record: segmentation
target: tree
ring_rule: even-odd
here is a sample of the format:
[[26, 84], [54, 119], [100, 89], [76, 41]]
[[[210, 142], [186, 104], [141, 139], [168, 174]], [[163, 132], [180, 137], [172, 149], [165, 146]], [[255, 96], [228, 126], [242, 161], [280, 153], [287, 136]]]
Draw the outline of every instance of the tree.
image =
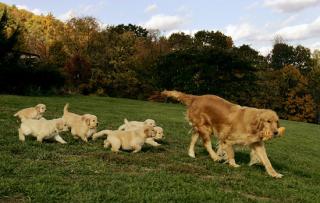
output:
[[170, 45], [173, 50], [177, 50], [189, 48], [193, 46], [193, 40], [190, 35], [186, 35], [186, 34], [182, 32], [180, 33], [175, 33], [171, 34], [168, 40], [168, 41]]
[[218, 31], [214, 32], [215, 31], [199, 31], [195, 34], [194, 38], [196, 46], [200, 46], [201, 47], [206, 46], [218, 48], [227, 49], [232, 48], [233, 44], [232, 38], [227, 36], [222, 33]]
[[126, 32], [130, 32], [134, 33], [137, 37], [147, 37], [149, 33], [146, 29], [140, 26], [135, 25], [131, 24], [126, 25], [122, 24], [120, 24], [116, 26], [112, 26], [108, 27], [108, 30], [112, 32], [115, 32], [119, 34], [122, 34]]
[[[0, 65], [6, 61], [7, 60], [9, 60], [9, 54], [13, 55], [14, 48], [18, 42], [19, 30], [18, 28], [10, 28], [8, 25], [8, 20], [7, 11], [5, 8], [0, 19]], [[11, 32], [11, 33], [9, 32], [10, 30]]]

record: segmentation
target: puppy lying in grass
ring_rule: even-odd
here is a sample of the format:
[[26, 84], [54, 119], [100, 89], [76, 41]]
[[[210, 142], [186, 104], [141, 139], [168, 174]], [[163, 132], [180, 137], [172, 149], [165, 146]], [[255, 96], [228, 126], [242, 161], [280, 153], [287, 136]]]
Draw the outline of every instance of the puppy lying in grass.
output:
[[111, 151], [114, 152], [119, 152], [120, 148], [124, 150], [133, 150], [132, 154], [133, 153], [136, 153], [140, 151], [147, 138], [154, 137], [155, 137], [155, 132], [152, 126], [146, 125], [145, 126], [131, 130], [121, 131], [123, 130], [114, 130], [116, 131], [108, 130], [104, 130], [94, 134], [93, 136], [93, 140], [104, 135], [108, 136], [106, 140], [104, 142], [104, 147], [108, 149], [111, 145]]
[[96, 131], [98, 124], [97, 116], [89, 114], [80, 115], [73, 113], [69, 112], [68, 109], [69, 104], [65, 104], [64, 111], [62, 119], [64, 120], [71, 129], [71, 133], [74, 137], [75, 139], [80, 138], [85, 142], [88, 142], [88, 138], [90, 138]]
[[162, 145], [158, 143], [154, 140], [159, 140], [163, 138], [163, 129], [160, 127], [156, 126], [156, 122], [152, 119], [148, 119], [142, 122], [140, 121], [129, 121], [126, 119], [124, 119], [124, 124], [119, 127], [118, 130], [134, 130], [142, 127], [145, 126], [145, 125], [154, 127], [155, 133], [156, 131], [156, 136], [151, 138], [147, 138], [145, 142], [146, 143], [153, 146], [158, 146]]
[[66, 142], [60, 137], [59, 132], [66, 131], [68, 131], [68, 127], [66, 123], [62, 120], [64, 119], [59, 118], [59, 119], [48, 120], [44, 119], [37, 120], [33, 119], [26, 119], [22, 120], [21, 126], [18, 130], [19, 136], [19, 140], [23, 142], [25, 141], [25, 136], [32, 135], [30, 136], [36, 137], [37, 141], [40, 142], [47, 139], [53, 139], [62, 144], [66, 144]]
[[23, 109], [14, 114], [15, 117], [18, 117], [21, 121], [25, 119], [38, 119], [42, 118], [43, 114], [46, 110], [46, 105], [44, 104], [39, 104], [34, 107], [31, 107]]

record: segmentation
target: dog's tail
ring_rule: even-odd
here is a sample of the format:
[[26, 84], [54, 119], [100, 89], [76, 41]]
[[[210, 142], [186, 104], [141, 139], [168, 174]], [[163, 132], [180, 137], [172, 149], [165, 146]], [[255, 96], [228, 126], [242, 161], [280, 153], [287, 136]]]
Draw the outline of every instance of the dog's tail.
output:
[[17, 117], [19, 114], [19, 112], [18, 112], [14, 114], [14, 117]]
[[93, 134], [92, 139], [92, 140], [96, 140], [96, 139], [105, 135], [107, 135], [113, 131], [111, 130], [103, 130], [97, 133]]
[[70, 103], [66, 103], [64, 107], [64, 114], [70, 112], [68, 110], [69, 104]]
[[189, 106], [194, 100], [196, 96], [188, 94], [183, 93], [178, 91], [172, 90], [174, 91], [170, 91], [164, 90], [166, 91], [162, 91], [161, 94], [162, 95], [166, 97], [169, 97], [174, 99], [186, 105], [187, 106]]
[[125, 130], [127, 125], [129, 122], [126, 118], [124, 120], [124, 124], [119, 127], [118, 130]]

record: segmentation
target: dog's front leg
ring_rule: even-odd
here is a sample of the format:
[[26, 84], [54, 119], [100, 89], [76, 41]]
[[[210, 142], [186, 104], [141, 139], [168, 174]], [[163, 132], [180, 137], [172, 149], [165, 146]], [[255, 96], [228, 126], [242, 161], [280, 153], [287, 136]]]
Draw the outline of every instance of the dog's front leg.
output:
[[153, 139], [151, 138], [147, 138], [145, 142], [146, 143], [152, 146], [156, 147], [162, 145], [158, 143]]
[[273, 168], [271, 164], [269, 159], [268, 159], [264, 144], [263, 142], [258, 142], [260, 143], [255, 143], [251, 145], [251, 147], [257, 155], [265, 167], [266, 170], [269, 175], [276, 178], [281, 178], [283, 175], [279, 173], [276, 172]]
[[234, 157], [234, 153], [233, 146], [228, 144], [224, 144], [220, 143], [221, 146], [223, 150], [225, 150], [227, 157], [228, 162], [230, 166], [235, 167], [240, 167], [240, 165], [236, 164]]
[[252, 149], [250, 153], [250, 161], [248, 165], [250, 166], [261, 163], [261, 161], [255, 151]]
[[136, 153], [140, 151], [141, 151], [142, 147], [141, 145], [134, 145], [133, 147], [134, 151], [131, 153]]
[[67, 143], [64, 139], [63, 141], [63, 138], [58, 134], [54, 136], [54, 139], [58, 142], [62, 144], [66, 144]]
[[19, 136], [19, 140], [23, 142], [25, 141], [25, 137], [20, 127], [18, 130]]

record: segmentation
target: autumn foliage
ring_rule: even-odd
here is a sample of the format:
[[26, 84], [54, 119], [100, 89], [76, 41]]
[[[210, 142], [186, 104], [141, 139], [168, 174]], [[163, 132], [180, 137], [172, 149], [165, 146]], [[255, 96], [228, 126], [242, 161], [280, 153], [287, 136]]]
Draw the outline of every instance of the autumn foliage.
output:
[[264, 57], [248, 45], [235, 46], [231, 37], [226, 35], [219, 31], [199, 31], [192, 36], [184, 33], [174, 33], [167, 37], [161, 36], [159, 31], [149, 30], [133, 24], [125, 25], [111, 25], [103, 28], [94, 17], [71, 18], [66, 22], [60, 21], [50, 14], [46, 16], [37, 16], [27, 11], [18, 9], [14, 6], [7, 6], [0, 3], [0, 77], [1, 93], [28, 94], [90, 94], [139, 99], [145, 99], [150, 98], [155, 101], [162, 101], [157, 92], [166, 89], [174, 89], [194, 94], [215, 94], [242, 105], [274, 109], [282, 118], [291, 120], [311, 122], [320, 122], [320, 78], [320, 51], [312, 55], [309, 49], [300, 45], [295, 47], [280, 41], [275, 43], [272, 50], [268, 56]]

